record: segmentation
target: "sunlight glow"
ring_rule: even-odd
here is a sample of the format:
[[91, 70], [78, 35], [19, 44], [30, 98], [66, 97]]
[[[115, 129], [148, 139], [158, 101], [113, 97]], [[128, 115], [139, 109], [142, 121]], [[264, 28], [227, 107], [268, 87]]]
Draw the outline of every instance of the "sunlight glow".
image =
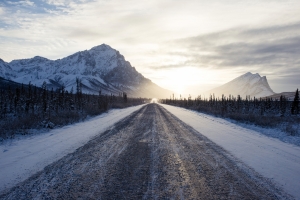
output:
[[215, 84], [223, 80], [222, 77], [222, 71], [203, 68], [189, 67], [182, 67], [180, 68], [175, 68], [171, 70], [161, 70], [159, 71], [161, 79], [157, 80], [156, 83], [175, 92], [176, 97], [179, 97], [180, 94], [185, 96], [189, 94], [189, 92], [188, 88], [193, 87], [193, 88], [197, 87], [198, 88], [193, 95], [195, 96], [197, 92], [204, 91], [205, 91], [212, 88], [207, 88], [206, 86], [210, 84]]
[[154, 97], [151, 101], [151, 103], [158, 103], [158, 100], [155, 98]]

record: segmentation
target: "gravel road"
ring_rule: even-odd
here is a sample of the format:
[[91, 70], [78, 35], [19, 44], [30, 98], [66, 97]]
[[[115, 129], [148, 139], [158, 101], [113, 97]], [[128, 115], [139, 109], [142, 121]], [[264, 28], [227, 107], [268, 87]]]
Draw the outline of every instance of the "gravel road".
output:
[[0, 199], [287, 199], [291, 198], [279, 188], [236, 159], [227, 152], [181, 121], [157, 104], [148, 104], [116, 124], [105, 132], [101, 133], [87, 144], [45, 168], [28, 179], [0, 196]]

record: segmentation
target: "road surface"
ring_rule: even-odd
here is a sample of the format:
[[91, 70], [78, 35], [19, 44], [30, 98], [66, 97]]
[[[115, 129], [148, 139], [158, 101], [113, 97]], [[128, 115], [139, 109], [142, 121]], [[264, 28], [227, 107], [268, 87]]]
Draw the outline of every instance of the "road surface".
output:
[[280, 189], [238, 160], [226, 151], [181, 121], [158, 104], [148, 104], [114, 125], [111, 129], [104, 132], [74, 152], [49, 165], [39, 172], [0, 196], [1, 199], [287, 199], [292, 198]]

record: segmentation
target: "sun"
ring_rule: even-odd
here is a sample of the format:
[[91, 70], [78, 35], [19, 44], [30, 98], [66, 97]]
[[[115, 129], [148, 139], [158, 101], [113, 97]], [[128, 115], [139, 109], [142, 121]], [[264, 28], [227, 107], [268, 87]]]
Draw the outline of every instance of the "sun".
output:
[[163, 77], [164, 76], [165, 77], [159, 84], [164, 87], [169, 89], [175, 92], [178, 98], [180, 94], [184, 94], [185, 93], [187, 88], [191, 86], [198, 85], [200, 84], [208, 81], [208, 76], [210, 73], [206, 70], [200, 69], [193, 67], [180, 67], [182, 68], [168, 69], [170, 70], [161, 71]]
[[154, 98], [151, 100], [151, 103], [158, 103], [158, 99]]

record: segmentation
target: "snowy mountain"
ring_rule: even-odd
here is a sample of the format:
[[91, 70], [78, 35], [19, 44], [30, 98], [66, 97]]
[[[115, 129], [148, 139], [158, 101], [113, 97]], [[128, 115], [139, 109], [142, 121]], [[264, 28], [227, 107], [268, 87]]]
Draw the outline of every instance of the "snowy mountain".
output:
[[215, 96], [220, 97], [221, 97], [223, 93], [225, 96], [231, 95], [230, 94], [235, 96], [239, 95], [243, 98], [245, 98], [247, 94], [248, 95], [252, 97], [263, 97], [275, 94], [271, 88], [270, 87], [266, 78], [266, 76], [261, 76], [257, 73], [253, 74], [249, 72], [245, 74], [244, 74], [221, 86], [213, 89], [205, 93], [210, 94], [215, 94]]
[[1, 59], [0, 60], [0, 77], [1, 77], [6, 79], [15, 78], [15, 73], [8, 64]]
[[56, 60], [51, 60], [38, 56], [28, 59], [13, 60], [10, 63], [6, 63], [2, 60], [0, 60], [0, 77], [2, 77], [20, 83], [28, 84], [30, 82], [34, 85], [41, 86], [45, 80], [48, 88], [59, 88], [64, 86], [67, 91], [76, 90], [76, 78], [81, 79], [82, 85], [82, 92], [87, 93], [98, 94], [99, 90], [101, 90], [102, 94], [118, 94], [121, 92], [127, 92], [130, 96], [153, 97], [164, 97], [171, 92], [160, 87], [155, 84], [150, 80], [145, 78], [142, 74], [138, 73], [134, 67], [116, 50], [105, 44], [97, 46], [89, 50], [81, 51], [64, 58]]

